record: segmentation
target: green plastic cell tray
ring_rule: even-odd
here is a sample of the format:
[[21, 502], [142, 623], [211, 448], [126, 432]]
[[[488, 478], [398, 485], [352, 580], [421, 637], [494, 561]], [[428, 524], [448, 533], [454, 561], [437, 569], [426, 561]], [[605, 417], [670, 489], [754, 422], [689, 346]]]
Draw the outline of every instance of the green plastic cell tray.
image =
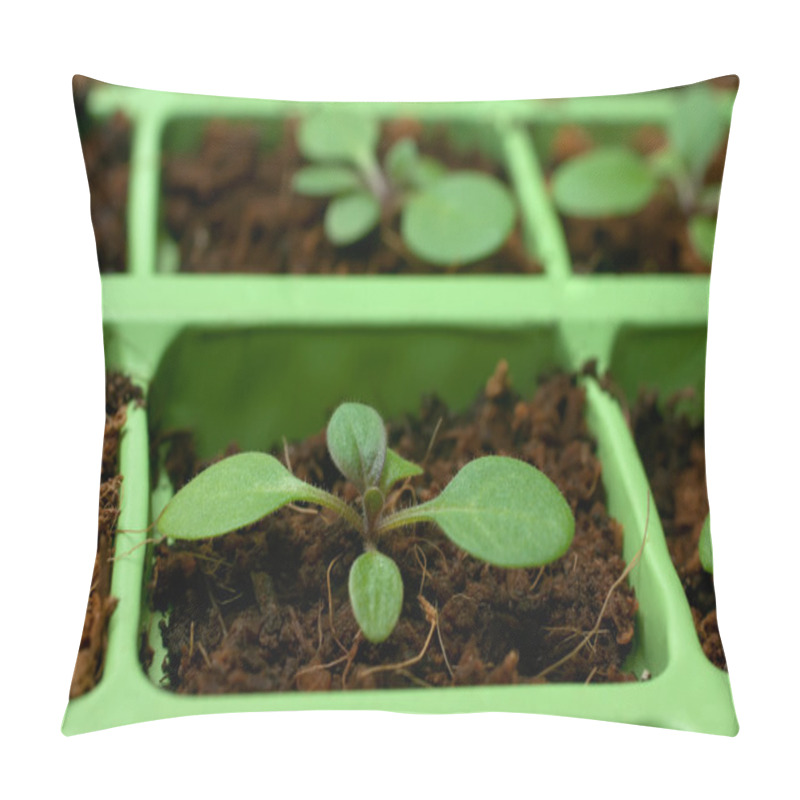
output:
[[702, 652], [680, 582], [672, 565], [641, 461], [618, 403], [587, 377], [587, 421], [598, 443], [609, 510], [624, 526], [624, 558], [630, 561], [648, 533], [641, 558], [629, 577], [639, 600], [634, 648], [627, 666], [643, 679], [636, 683], [597, 685], [574, 684], [198, 696], [181, 696], [160, 685], [159, 652], [148, 675], [138, 657], [142, 634], [158, 648], [157, 625], [145, 604], [144, 587], [152, 552], [141, 544], [146, 529], [170, 495], [161, 479], [151, 492], [149, 431], [180, 427], [194, 430], [201, 455], [210, 455], [234, 439], [245, 449], [267, 449], [285, 437], [296, 440], [322, 430], [331, 409], [345, 398], [374, 404], [385, 419], [418, 409], [421, 395], [436, 392], [455, 409], [467, 408], [501, 358], [508, 360], [514, 388], [530, 393], [540, 372], [556, 367], [578, 371], [589, 358], [610, 371], [631, 401], [641, 386], [657, 388], [663, 396], [689, 385], [696, 390], [695, 416], [702, 414], [709, 279], [701, 276], [577, 276], [572, 273], [558, 217], [549, 200], [530, 132], [538, 126], [580, 121], [596, 125], [665, 124], [675, 104], [671, 92], [563, 101], [362, 106], [383, 118], [413, 116], [432, 121], [459, 121], [483, 126], [497, 138], [519, 203], [526, 240], [544, 265], [544, 274], [531, 276], [321, 276], [185, 275], [160, 272], [159, 186], [164, 133], [175, 123], [216, 117], [277, 119], [304, 114], [311, 105], [167, 94], [104, 86], [90, 95], [91, 112], [101, 117], [121, 108], [134, 123], [129, 199], [129, 273], [102, 277], [106, 364], [127, 374], [146, 389], [147, 408], [130, 407], [121, 447], [122, 501], [116, 552], [130, 554], [115, 563], [111, 593], [120, 601], [110, 620], [105, 672], [95, 689], [68, 704], [62, 731], [72, 734], [141, 721], [192, 714], [297, 709], [370, 709], [432, 713], [507, 711], [562, 715], [731, 735], [739, 731], [727, 673], [710, 664]]

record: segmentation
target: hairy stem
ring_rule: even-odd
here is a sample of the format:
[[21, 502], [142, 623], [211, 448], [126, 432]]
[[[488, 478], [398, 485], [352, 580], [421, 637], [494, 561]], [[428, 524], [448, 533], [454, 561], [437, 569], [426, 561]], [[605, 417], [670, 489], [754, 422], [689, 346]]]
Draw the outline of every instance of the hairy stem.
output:
[[427, 503], [424, 503], [417, 506], [410, 507], [394, 513], [384, 518], [375, 529], [376, 537], [395, 529], [420, 522], [431, 521], [425, 512]]
[[363, 521], [360, 515], [351, 507], [346, 503], [337, 497], [323, 490], [316, 487], [310, 487], [313, 498], [311, 501], [331, 510], [336, 513], [354, 527], [358, 531], [363, 533]]

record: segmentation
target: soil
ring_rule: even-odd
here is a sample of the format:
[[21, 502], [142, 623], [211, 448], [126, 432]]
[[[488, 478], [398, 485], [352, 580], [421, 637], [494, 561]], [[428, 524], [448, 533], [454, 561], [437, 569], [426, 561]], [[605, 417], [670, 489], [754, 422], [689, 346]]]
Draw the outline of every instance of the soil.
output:
[[[665, 181], [649, 204], [634, 216], [585, 219], [560, 215], [574, 271], [579, 274], [596, 273], [663, 273], [710, 274], [711, 265], [700, 257], [691, 244], [687, 226], [689, 217], [681, 208], [672, 184]], [[571, 124], [557, 131], [547, 169], [549, 175], [561, 163], [592, 148], [594, 144], [588, 130]], [[647, 155], [663, 147], [666, 142], [663, 130], [653, 126], [642, 126], [629, 144], [642, 154]], [[710, 164], [704, 177], [704, 184], [721, 183], [727, 147], [727, 138]]]
[[632, 411], [631, 422], [636, 442], [653, 492], [654, 500], [662, 522], [671, 558], [683, 585], [704, 653], [718, 667], [726, 669], [726, 662], [718, 629], [713, 577], [701, 568], [698, 551], [699, 537], [709, 509], [706, 485], [704, 427], [702, 423], [693, 425], [686, 416], [675, 411], [681, 395], [677, 395], [668, 402], [663, 410], [659, 408], [656, 393], [643, 393]]
[[[556, 482], [576, 514], [576, 534], [570, 550], [560, 560], [540, 569], [505, 570], [481, 563], [456, 548], [434, 526], [422, 525], [390, 538], [382, 548], [399, 564], [404, 581], [404, 604], [399, 623], [389, 638], [377, 646], [361, 638], [346, 595], [349, 567], [363, 549], [358, 535], [331, 515], [308, 507], [303, 514], [287, 508], [240, 532], [198, 542], [157, 545], [149, 593], [152, 609], [171, 613], [160, 624], [166, 655], [164, 683], [177, 692], [191, 694], [240, 692], [565, 682], [612, 682], [637, 680], [621, 668], [632, 645], [637, 600], [627, 583], [614, 590], [601, 620], [597, 620], [605, 598], [626, 567], [621, 555], [622, 528], [606, 511], [600, 465], [583, 417], [585, 397], [574, 376], [557, 374], [542, 382], [531, 401], [521, 399], [511, 388], [503, 361], [467, 413], [453, 414], [437, 397], [424, 397], [419, 414], [388, 423], [389, 445], [424, 467], [424, 474], [409, 481], [389, 502], [403, 507], [414, 495], [420, 503], [435, 496], [467, 461], [486, 454], [512, 455], [534, 463]], [[293, 473], [354, 502], [356, 490], [342, 479], [328, 456], [323, 432], [287, 449]], [[166, 466], [177, 488], [203, 467], [194, 457], [190, 436], [183, 434], [172, 440]], [[597, 630], [571, 657], [565, 658], [597, 624]]]
[[106, 377], [106, 414], [101, 469], [97, 546], [91, 586], [80, 644], [70, 690], [70, 699], [83, 695], [98, 683], [102, 675], [107, 642], [107, 625], [117, 603], [116, 598], [110, 596], [110, 590], [114, 548], [114, 537], [119, 511], [119, 493], [123, 478], [119, 473], [119, 445], [128, 403], [142, 400], [142, 390], [131, 383], [128, 378], [118, 373], [108, 373]]
[[127, 262], [127, 203], [131, 138], [131, 124], [123, 114], [118, 113], [107, 119], [99, 121], [91, 120], [86, 111], [86, 98], [96, 82], [78, 75], [73, 78], [73, 95], [79, 132], [90, 192], [90, 210], [96, 245], [100, 273], [125, 272]]
[[[334, 247], [325, 237], [323, 221], [328, 199], [299, 196], [290, 190], [293, 174], [307, 163], [297, 150], [295, 138], [296, 122], [286, 122], [281, 141], [273, 151], [260, 153], [256, 126], [217, 119], [207, 125], [201, 150], [195, 155], [166, 156], [163, 172], [164, 221], [167, 230], [179, 246], [181, 272], [241, 272], [311, 274], [374, 274], [443, 273], [441, 269], [423, 263], [408, 252], [400, 236], [398, 213], [384, 219], [374, 232], [361, 241], [346, 247]], [[381, 160], [392, 143], [406, 136], [418, 141], [421, 152], [439, 159], [451, 168], [478, 169], [505, 178], [501, 168], [475, 148], [461, 153], [449, 144], [444, 129], [423, 132], [421, 124], [411, 119], [384, 123], [378, 155]], [[524, 250], [518, 225], [502, 249], [490, 258], [459, 268], [459, 274], [497, 272], [528, 273], [542, 272], [541, 266]]]

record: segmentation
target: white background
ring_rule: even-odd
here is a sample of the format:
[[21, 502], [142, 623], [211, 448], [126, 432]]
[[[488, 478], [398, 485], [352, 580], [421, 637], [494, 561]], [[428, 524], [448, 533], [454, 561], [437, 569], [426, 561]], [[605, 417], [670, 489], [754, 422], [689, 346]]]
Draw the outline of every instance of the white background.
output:
[[[2, 158], [4, 206], [0, 314], [2, 353], [3, 510], [1, 727], [4, 737], [0, 786], [16, 787], [11, 797], [45, 796], [45, 791], [90, 792], [93, 797], [216, 796], [507, 796], [684, 797], [717, 796], [788, 796], [795, 785], [797, 690], [797, 474], [796, 352], [797, 242], [796, 106], [798, 75], [793, 26], [779, 2], [747, 4], [685, 2], [564, 4], [559, 12], [503, 2], [440, 5], [432, 2], [297, 4], [293, 12], [228, 0], [214, 4], [149, 2], [14, 5], [4, 13]], [[741, 730], [735, 739], [605, 723], [527, 715], [409, 716], [374, 713], [285, 713], [190, 718], [143, 724], [66, 739], [60, 731], [92, 571], [103, 416], [101, 301], [85, 175], [72, 108], [71, 77], [75, 73], [142, 88], [291, 99], [506, 99], [630, 92], [687, 83], [734, 72], [740, 76], [718, 225], [711, 295], [706, 416], [710, 499], [715, 519], [715, 561], [720, 622]]]

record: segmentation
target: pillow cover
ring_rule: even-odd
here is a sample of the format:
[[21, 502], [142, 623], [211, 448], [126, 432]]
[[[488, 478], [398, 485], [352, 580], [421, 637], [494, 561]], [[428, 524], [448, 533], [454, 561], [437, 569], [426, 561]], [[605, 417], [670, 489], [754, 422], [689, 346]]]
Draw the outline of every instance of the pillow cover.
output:
[[[106, 361], [111, 385], [128, 387], [108, 413], [124, 427], [114, 495], [122, 485], [112, 573], [94, 587], [63, 731], [72, 733], [186, 713], [185, 694], [197, 713], [246, 708], [376, 708], [421, 711], [523, 710], [730, 734], [738, 730], [716, 618], [702, 420], [709, 277], [728, 130], [738, 80], [730, 78], [636, 95], [553, 100], [445, 104], [310, 104], [172, 94], [99, 84], [76, 76], [74, 86], [103, 290]], [[103, 652], [127, 665], [104, 674]], [[687, 689], [676, 697], [673, 682], [652, 680], [669, 672]], [[121, 655], [139, 640], [138, 667]]]

